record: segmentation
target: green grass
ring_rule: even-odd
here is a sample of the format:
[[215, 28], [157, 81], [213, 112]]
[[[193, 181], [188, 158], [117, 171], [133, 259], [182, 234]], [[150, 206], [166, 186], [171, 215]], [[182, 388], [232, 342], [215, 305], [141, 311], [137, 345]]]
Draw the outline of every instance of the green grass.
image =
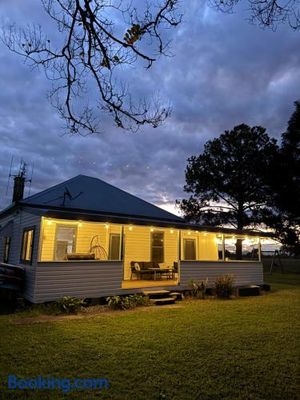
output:
[[[275, 274], [266, 278], [272, 282], [272, 292], [264, 296], [231, 300], [201, 300], [185, 301], [177, 307], [159, 308], [152, 307], [123, 312], [104, 313], [75, 320], [68, 319], [48, 322], [32, 323], [21, 319], [25, 315], [0, 316], [0, 379], [2, 383], [3, 399], [89, 399], [156, 400], [161, 399], [184, 400], [290, 400], [297, 399], [297, 377], [299, 357], [299, 304], [300, 286], [294, 283], [299, 277], [289, 275], [284, 277]], [[12, 374], [27, 378], [40, 375], [62, 377], [104, 377], [110, 380], [111, 386], [108, 390], [97, 392], [90, 391], [69, 393], [21, 391], [12, 393], [5, 389], [7, 374]]]
[[[280, 266], [278, 257], [275, 260], [275, 265], [273, 266], [273, 270], [276, 274], [276, 272], [281, 272], [281, 267], [285, 273], [290, 274], [300, 274], [300, 259], [286, 258], [282, 257], [280, 258], [281, 262], [281, 266]], [[269, 272], [272, 264], [272, 257], [264, 257], [263, 260], [264, 270], [265, 272]]]
[[275, 284], [275, 289], [276, 287], [280, 287], [283, 285], [299, 285], [300, 287], [300, 274], [298, 274], [284, 273], [284, 274], [275, 272], [271, 274], [265, 273], [265, 281], [270, 284], [273, 285]]

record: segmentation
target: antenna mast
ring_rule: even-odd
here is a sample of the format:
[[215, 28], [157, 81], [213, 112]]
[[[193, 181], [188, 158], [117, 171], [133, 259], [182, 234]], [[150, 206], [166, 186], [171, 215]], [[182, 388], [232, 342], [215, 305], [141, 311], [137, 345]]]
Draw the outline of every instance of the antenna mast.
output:
[[6, 195], [7, 193], [9, 188], [9, 184], [10, 178], [13, 178], [14, 182], [13, 195], [12, 201], [17, 202], [23, 199], [24, 193], [25, 184], [28, 183], [30, 184], [30, 188], [31, 190], [31, 186], [33, 171], [33, 164], [32, 167], [31, 175], [30, 179], [26, 179], [27, 170], [27, 166], [28, 164], [22, 159], [21, 158], [19, 170], [17, 174], [13, 174], [12, 172], [13, 162], [13, 156], [11, 159], [10, 169], [7, 186]]

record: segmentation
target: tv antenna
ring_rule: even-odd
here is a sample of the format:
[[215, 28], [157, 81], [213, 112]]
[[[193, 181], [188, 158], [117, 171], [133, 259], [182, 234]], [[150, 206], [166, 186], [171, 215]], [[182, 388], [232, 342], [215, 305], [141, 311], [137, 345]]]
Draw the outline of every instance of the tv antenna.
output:
[[34, 163], [32, 163], [31, 166], [31, 171], [30, 178], [27, 182], [29, 183], [28, 192], [28, 197], [30, 196], [31, 192], [32, 181], [33, 177], [34, 167]]
[[26, 163], [22, 158], [20, 161], [19, 171], [16, 173], [12, 173], [13, 168], [13, 164], [14, 158], [12, 155], [11, 159], [9, 172], [6, 190], [6, 197], [8, 194], [10, 179], [13, 178], [16, 183], [17, 178], [19, 180], [23, 180], [24, 184], [28, 183], [29, 185], [29, 196], [31, 189], [32, 179], [33, 175], [34, 165], [32, 162], [31, 168], [31, 172], [30, 177], [28, 180], [26, 177], [27, 173], [28, 163]]
[[12, 175], [11, 173], [12, 169], [13, 161], [14, 157], [12, 155], [11, 159], [9, 173], [7, 181], [6, 192], [6, 197], [8, 194], [10, 179]]
[[67, 198], [71, 201], [76, 199], [84, 192], [79, 192], [77, 195], [73, 196], [69, 190], [67, 186], [66, 186], [64, 191], [62, 204], [60, 205], [65, 206], [65, 203]]

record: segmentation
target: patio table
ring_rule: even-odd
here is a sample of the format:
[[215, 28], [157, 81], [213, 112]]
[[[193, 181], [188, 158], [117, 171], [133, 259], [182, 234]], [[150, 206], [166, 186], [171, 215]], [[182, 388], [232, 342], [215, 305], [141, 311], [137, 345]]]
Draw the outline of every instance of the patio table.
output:
[[164, 268], [148, 268], [149, 271], [153, 271], [154, 273], [154, 280], [156, 280], [157, 272], [160, 275], [166, 273], [171, 273], [172, 271], [172, 269], [166, 268], [162, 269]]

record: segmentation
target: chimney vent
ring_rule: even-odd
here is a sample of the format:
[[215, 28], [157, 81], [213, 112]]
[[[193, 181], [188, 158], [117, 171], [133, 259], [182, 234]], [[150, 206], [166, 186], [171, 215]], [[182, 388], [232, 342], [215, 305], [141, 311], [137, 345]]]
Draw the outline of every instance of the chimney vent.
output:
[[27, 165], [26, 163], [22, 161], [20, 167], [18, 174], [14, 176], [13, 199], [12, 197], [12, 202], [17, 202], [23, 199], [26, 179], [26, 169]]
[[13, 193], [13, 197], [12, 201], [15, 202], [22, 200], [24, 195], [25, 180], [25, 176], [22, 176], [18, 175], [14, 177], [14, 184]]

